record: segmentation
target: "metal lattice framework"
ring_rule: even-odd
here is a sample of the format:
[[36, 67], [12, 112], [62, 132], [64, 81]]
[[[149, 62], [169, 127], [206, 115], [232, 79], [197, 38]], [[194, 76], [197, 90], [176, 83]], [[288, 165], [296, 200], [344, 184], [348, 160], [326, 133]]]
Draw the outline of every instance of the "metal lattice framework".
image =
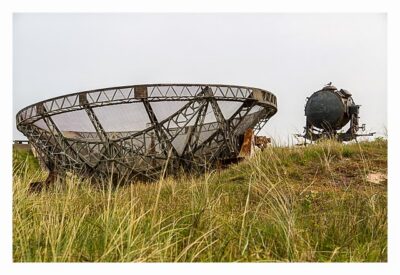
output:
[[21, 110], [17, 115], [17, 127], [29, 140], [47, 167], [61, 171], [73, 171], [84, 176], [109, 176], [111, 173], [129, 177], [137, 176], [149, 179], [159, 178], [160, 172], [173, 172], [181, 169], [200, 169], [214, 165], [219, 161], [236, 158], [240, 149], [241, 139], [246, 129], [253, 128], [256, 134], [277, 111], [276, 97], [268, 91], [251, 87], [201, 84], [157, 84], [155, 85], [140, 85], [117, 87], [87, 91], [54, 98], [31, 105]]

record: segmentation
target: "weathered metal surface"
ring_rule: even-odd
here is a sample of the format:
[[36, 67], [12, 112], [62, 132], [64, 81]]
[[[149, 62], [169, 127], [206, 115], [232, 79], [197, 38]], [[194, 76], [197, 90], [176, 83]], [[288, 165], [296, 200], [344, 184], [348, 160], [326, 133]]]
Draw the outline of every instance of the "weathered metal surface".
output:
[[163, 173], [174, 173], [180, 170], [201, 170], [215, 166], [217, 162], [238, 157], [245, 131], [250, 128], [257, 132], [277, 111], [276, 97], [268, 91], [251, 87], [220, 85], [194, 84], [156, 84], [117, 87], [81, 92], [51, 99], [34, 104], [23, 109], [17, 115], [17, 127], [30, 141], [47, 166], [63, 172], [72, 171], [81, 175], [99, 177], [117, 175], [121, 178], [131, 178], [138, 177], [151, 180], [156, 179]]
[[250, 128], [245, 131], [242, 145], [238, 157], [241, 158], [251, 158], [255, 153], [255, 140], [254, 133], [253, 129]]
[[[375, 133], [363, 134], [356, 133], [361, 129], [365, 130], [365, 125], [359, 128], [359, 117], [358, 117], [360, 105], [356, 105], [351, 97], [351, 93], [346, 90], [339, 90], [329, 82], [327, 85], [320, 90], [315, 92], [309, 97], [305, 106], [306, 125], [305, 130], [305, 134], [300, 136], [312, 141], [322, 138], [333, 138], [342, 141], [349, 141], [355, 139], [359, 136], [370, 136]], [[348, 124], [350, 121], [350, 125], [348, 130], [344, 132], [339, 132], [342, 128]]]
[[134, 87], [135, 98], [139, 99], [143, 99], [148, 97], [147, 87], [145, 86], [138, 86]]
[[347, 124], [350, 118], [347, 111], [346, 112], [346, 107], [341, 96], [337, 92], [330, 90], [322, 90], [313, 94], [308, 100], [306, 104], [305, 111], [306, 116], [308, 121], [314, 126], [318, 128], [324, 128], [328, 127], [337, 130], [341, 128], [346, 124]]

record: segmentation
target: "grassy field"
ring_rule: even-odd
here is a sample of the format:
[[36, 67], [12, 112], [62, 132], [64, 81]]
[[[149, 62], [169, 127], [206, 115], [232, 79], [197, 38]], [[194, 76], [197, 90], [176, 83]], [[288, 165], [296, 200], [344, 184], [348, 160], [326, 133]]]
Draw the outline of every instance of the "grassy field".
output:
[[29, 182], [46, 178], [30, 153], [14, 152], [13, 202], [13, 256], [15, 262], [176, 262], [243, 262], [330, 261], [383, 262], [387, 260], [387, 140], [380, 140], [344, 145], [328, 141], [313, 146], [290, 148], [271, 147], [259, 153], [252, 159], [232, 166], [228, 169], [214, 172], [198, 177], [183, 176], [177, 179], [167, 178], [153, 184], [138, 183], [116, 188], [95, 188], [85, 181], [73, 176], [68, 177], [66, 186], [37, 194], [27, 193]]

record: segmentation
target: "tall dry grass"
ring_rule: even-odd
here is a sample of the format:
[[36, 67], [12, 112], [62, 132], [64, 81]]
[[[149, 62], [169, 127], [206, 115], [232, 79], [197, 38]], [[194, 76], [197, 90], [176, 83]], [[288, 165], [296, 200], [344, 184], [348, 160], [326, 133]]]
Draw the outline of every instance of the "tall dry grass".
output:
[[101, 188], [93, 186], [87, 181], [72, 175], [67, 176], [66, 184], [38, 194], [28, 194], [28, 184], [46, 177], [29, 154], [14, 151], [13, 208], [13, 253], [15, 262], [45, 262], [49, 261], [66, 262], [202, 262], [261, 261], [387, 261], [387, 203], [386, 182], [370, 183], [366, 177], [371, 173], [386, 173], [387, 142], [383, 139], [372, 142], [345, 145], [333, 142], [325, 142], [304, 148], [300, 147], [283, 148], [271, 147], [259, 153], [252, 159], [226, 169], [195, 177], [184, 175], [177, 178], [166, 178], [152, 184], [137, 183], [118, 187], [112, 186], [110, 181]]

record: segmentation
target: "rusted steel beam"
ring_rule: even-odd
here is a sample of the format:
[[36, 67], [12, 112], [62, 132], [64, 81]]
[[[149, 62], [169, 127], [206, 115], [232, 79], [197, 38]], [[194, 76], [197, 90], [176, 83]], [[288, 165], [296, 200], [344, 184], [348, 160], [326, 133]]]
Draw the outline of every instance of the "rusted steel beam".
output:
[[86, 94], [83, 93], [79, 95], [79, 102], [81, 106], [83, 106], [92, 124], [93, 125], [98, 136], [101, 141], [107, 143], [105, 144], [109, 144], [109, 139], [106, 132], [103, 127], [93, 110], [90, 106], [89, 102], [88, 102]]
[[152, 126], [154, 126], [154, 131], [158, 140], [159, 143], [161, 144], [162, 150], [164, 154], [166, 158], [170, 149], [176, 157], [178, 154], [176, 150], [171, 143], [169, 138], [158, 121], [158, 120], [150, 104], [147, 99], [143, 98], [142, 101], [143, 104], [150, 120]]
[[195, 123], [190, 129], [191, 132], [187, 138], [187, 141], [184, 148], [182, 155], [185, 156], [190, 152], [192, 152], [192, 149], [197, 145], [201, 131], [202, 126], [207, 113], [208, 107], [208, 102], [201, 107]]

